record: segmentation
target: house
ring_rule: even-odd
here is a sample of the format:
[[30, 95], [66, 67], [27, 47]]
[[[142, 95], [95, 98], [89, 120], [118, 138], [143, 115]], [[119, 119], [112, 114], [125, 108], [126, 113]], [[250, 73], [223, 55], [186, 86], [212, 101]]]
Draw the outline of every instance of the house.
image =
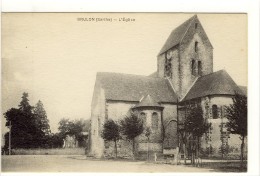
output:
[[[168, 151], [178, 150], [180, 137], [178, 130], [182, 123], [185, 116], [187, 105], [193, 102], [201, 104], [205, 118], [206, 118], [213, 124], [210, 132], [203, 136], [202, 145], [206, 150], [207, 147], [214, 148], [213, 154], [218, 155], [218, 151], [222, 144], [220, 137], [227, 130], [224, 128], [226, 119], [223, 113], [223, 106], [231, 104], [234, 93], [245, 94], [246, 88], [241, 88], [236, 84], [225, 70], [220, 70], [213, 73], [213, 47], [197, 16], [195, 15], [173, 30], [161, 49], [157, 57], [157, 71], [149, 76], [132, 75], [121, 73], [107, 73], [101, 72], [97, 73], [91, 108], [90, 154], [99, 157], [110, 155], [113, 150], [113, 145], [106, 142], [102, 139], [101, 134], [104, 122], [108, 119], [118, 120], [124, 118], [130, 111], [137, 112], [138, 116], [144, 120], [144, 124], [152, 129], [152, 136], [150, 141], [145, 140], [144, 133], [137, 137], [136, 149], [140, 154], [146, 151], [149, 142], [150, 152], [161, 154]], [[131, 143], [121, 139], [118, 144], [118, 154], [124, 156], [131, 155]], [[229, 140], [230, 134], [226, 135], [227, 140], [232, 141], [230, 145], [239, 146], [238, 136], [233, 136]]]
[[77, 139], [75, 135], [67, 134], [63, 140], [63, 148], [73, 148], [84, 147], [88, 147], [89, 143], [88, 145], [88, 137], [89, 133], [87, 132], [82, 132], [80, 133], [81, 139], [82, 140]]

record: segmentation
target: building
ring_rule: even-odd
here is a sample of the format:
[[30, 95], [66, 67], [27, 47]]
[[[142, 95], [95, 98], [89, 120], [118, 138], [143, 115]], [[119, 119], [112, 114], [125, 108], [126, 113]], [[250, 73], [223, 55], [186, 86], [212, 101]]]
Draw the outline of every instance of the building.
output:
[[[222, 143], [220, 138], [222, 133], [226, 132], [224, 126], [225, 118], [222, 112], [224, 105], [228, 105], [232, 103], [232, 97], [236, 91], [241, 94], [245, 94], [243, 87], [243, 90], [236, 84], [224, 69], [213, 73], [213, 47], [196, 14], [195, 15], [173, 30], [160, 51], [157, 57], [157, 71], [149, 76], [143, 76], [118, 73], [97, 73], [91, 108], [90, 154], [99, 157], [105, 156], [111, 154], [114, 145], [104, 142], [101, 136], [102, 126], [107, 119], [111, 118], [117, 120], [123, 118], [131, 111], [137, 112], [140, 117], [144, 120], [146, 126], [150, 126], [152, 130], [152, 137], [149, 142], [150, 150], [155, 153], [165, 153], [178, 150], [179, 139], [180, 135], [177, 128], [185, 117], [186, 106], [191, 102], [201, 103], [204, 115], [213, 125], [210, 132], [203, 137], [202, 147], [206, 148], [208, 147], [213, 148], [211, 153], [217, 155]], [[118, 146], [119, 155], [126, 156], [131, 155], [131, 143], [120, 139]], [[148, 143], [143, 134], [136, 138], [137, 142], [136, 148], [139, 153], [146, 152]], [[229, 139], [229, 133], [226, 138], [230, 141], [234, 140], [230, 144], [236, 146], [239, 142], [236, 135]]]

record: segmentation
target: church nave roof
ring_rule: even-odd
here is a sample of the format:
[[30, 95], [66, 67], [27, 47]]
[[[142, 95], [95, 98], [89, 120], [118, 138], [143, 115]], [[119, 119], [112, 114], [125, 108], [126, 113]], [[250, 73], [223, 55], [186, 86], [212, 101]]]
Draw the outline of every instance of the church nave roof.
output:
[[173, 103], [177, 103], [177, 97], [175, 93], [172, 89], [170, 84], [168, 80], [163, 78], [156, 78], [145, 76], [128, 74], [118, 73], [102, 72], [98, 72], [96, 81], [100, 83], [105, 92], [105, 96], [107, 100], [130, 101], [134, 101], [139, 102], [140, 98], [149, 94], [151, 96], [158, 102]]

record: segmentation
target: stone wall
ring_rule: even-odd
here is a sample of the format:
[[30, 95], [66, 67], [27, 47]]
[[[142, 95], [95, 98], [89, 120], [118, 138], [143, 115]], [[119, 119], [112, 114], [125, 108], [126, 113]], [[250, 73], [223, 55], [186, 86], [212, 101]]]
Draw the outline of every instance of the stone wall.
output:
[[[161, 110], [157, 109], [156, 109], [150, 108], [152, 109], [140, 109], [139, 111], [139, 115], [140, 113], [144, 113], [146, 114], [146, 118], [144, 126], [144, 129], [149, 128], [150, 128], [151, 132], [150, 138], [149, 142], [156, 143], [162, 143], [162, 127], [161, 114]], [[152, 125], [152, 115], [153, 113], [157, 113], [158, 115], [158, 128], [153, 128]], [[144, 132], [140, 135], [138, 137], [138, 142], [141, 143], [146, 143], [147, 141], [147, 137], [145, 135], [145, 129]]]
[[[196, 18], [191, 22], [190, 26], [186, 32], [179, 45], [175, 46], [164, 53], [158, 55], [157, 60], [157, 71], [159, 77], [165, 77], [165, 66], [166, 54], [172, 57], [171, 60], [172, 76], [171, 81], [174, 88], [177, 94], [182, 97], [186, 94], [197, 77], [201, 75], [206, 75], [213, 72], [213, 48], [200, 22]], [[196, 74], [193, 75], [191, 71], [192, 63], [192, 59], [194, 59], [195, 71]], [[201, 66], [202, 70], [200, 75], [198, 75], [198, 61], [201, 61]], [[195, 42], [198, 42], [197, 49], [195, 52]], [[197, 24], [197, 28], [195, 28], [195, 23]]]
[[163, 119], [166, 123], [167, 122], [171, 120], [177, 120], [177, 105], [173, 104], [165, 103], [163, 103], [160, 105], [164, 107], [163, 112]]
[[177, 127], [177, 121], [171, 121], [165, 126], [165, 130], [164, 145], [164, 149], [174, 149], [178, 146]]
[[102, 129], [105, 119], [105, 94], [103, 89], [96, 83], [95, 88], [95, 89], [92, 101], [91, 110], [91, 122], [90, 141], [90, 152], [89, 154], [94, 156], [97, 157], [101, 157], [103, 156], [104, 146], [104, 141], [101, 136]]
[[[211, 155], [214, 156], [222, 156], [220, 155], [224, 152], [221, 152], [221, 147], [225, 148], [229, 156], [235, 155], [239, 156], [241, 141], [239, 138], [239, 135], [231, 134], [227, 131], [227, 126], [226, 128], [225, 124], [228, 120], [225, 115], [224, 106], [227, 106], [233, 103], [232, 98], [231, 96], [212, 96], [210, 97], [206, 97], [202, 98], [201, 104], [203, 109], [204, 115], [212, 125], [212, 127], [209, 132], [209, 133], [204, 135], [202, 139], [202, 148], [209, 153], [209, 147], [211, 147]], [[217, 105], [218, 109], [218, 118], [214, 119], [213, 117], [212, 108], [213, 105]], [[223, 137], [222, 139], [221, 137], [221, 133]]]
[[[120, 157], [130, 157], [134, 156], [132, 154], [132, 142], [127, 140], [120, 140], [118, 141], [117, 142], [117, 156]], [[115, 143], [112, 141], [107, 141], [109, 142], [105, 142], [105, 146], [104, 155], [106, 157], [115, 157]]]
[[145, 143], [139, 143], [138, 146], [138, 151], [141, 152], [146, 152], [148, 150], [154, 152], [162, 153], [162, 143], [147, 142]]
[[[173, 87], [177, 94], [179, 93], [179, 87], [180, 89], [179, 82], [180, 84], [179, 77], [179, 52], [178, 47], [173, 47], [175, 48], [172, 48], [167, 51], [167, 55], [170, 55], [171, 59], [171, 67], [172, 77], [170, 78], [168, 77], [171, 82]], [[166, 54], [165, 52], [157, 57], [158, 67], [157, 69], [159, 74], [157, 75], [162, 78], [168, 76], [165, 76], [165, 72]]]
[[[161, 114], [161, 110], [157, 109], [143, 109], [138, 113], [142, 112], [146, 114], [146, 122], [145, 127], [150, 127], [151, 131], [150, 142], [149, 148], [153, 149], [154, 148], [156, 149], [161, 148], [156, 145], [160, 144], [160, 146], [162, 141]], [[125, 116], [130, 114], [130, 111], [133, 106], [139, 102], [133, 102], [111, 101], [107, 101], [106, 106], [107, 117], [117, 121], [124, 118]], [[123, 139], [118, 141], [118, 156], [123, 157], [132, 157], [132, 141], [128, 141], [124, 136]], [[147, 151], [147, 148], [144, 147], [147, 142], [147, 138], [143, 133], [135, 139], [136, 144], [135, 147], [137, 152]], [[110, 156], [114, 155], [114, 142], [106, 142], [105, 145], [105, 150], [104, 152], [105, 156]], [[158, 128], [156, 129], [151, 128], [152, 113], [155, 112], [158, 114]]]
[[157, 69], [158, 77], [164, 78], [164, 73], [165, 69], [164, 71], [165, 65], [165, 53], [162, 54], [157, 56]]
[[164, 107], [163, 114], [163, 121], [165, 130], [164, 143], [164, 147], [169, 148], [176, 148], [178, 144], [177, 139], [178, 141], [177, 132], [177, 105], [172, 104], [168, 104], [164, 103], [161, 105]]
[[[195, 80], [199, 76], [198, 73], [198, 61], [201, 61], [202, 67], [201, 74], [202, 76], [213, 72], [213, 48], [212, 48], [208, 39], [206, 36], [206, 34], [203, 29], [199, 22], [197, 20], [192, 22], [190, 27], [186, 33], [180, 45], [180, 76], [179, 78], [181, 83], [180, 84], [180, 88], [181, 92], [180, 96], [183, 97], [187, 92], [188, 91]], [[195, 62], [195, 73], [193, 76], [192, 71], [192, 60], [196, 61]], [[195, 52], [195, 42], [198, 42], [197, 49]], [[195, 22], [199, 23], [197, 29], [195, 29]]]
[[122, 102], [118, 101], [107, 101], [106, 106], [107, 117], [116, 121], [117, 121], [124, 118], [129, 112], [132, 107], [139, 102], [126, 102], [120, 101]]
[[[176, 105], [165, 103], [161, 105], [164, 107], [163, 112], [157, 108], [148, 108], [139, 110], [139, 114], [142, 112], [146, 114], [146, 123], [145, 127], [150, 127], [151, 131], [151, 134], [149, 142], [149, 148], [150, 152], [157, 152], [162, 153], [162, 144], [163, 140], [162, 133], [162, 123], [161, 118], [163, 118], [165, 122], [170, 122], [170, 120], [177, 120]], [[107, 117], [116, 120], [123, 119], [126, 115], [130, 113], [130, 109], [137, 103], [134, 102], [110, 101], [106, 101], [106, 109]], [[124, 138], [118, 142], [118, 156], [125, 157], [132, 157], [132, 141], [128, 141]], [[147, 151], [147, 146], [148, 140], [144, 133], [136, 138], [136, 149], [137, 153], [142, 153]], [[169, 134], [168, 139], [175, 142], [177, 139], [177, 126], [170, 124], [168, 130]], [[114, 156], [114, 142], [105, 142], [105, 146], [104, 155], [107, 156]], [[152, 115], [155, 111], [158, 115], [158, 128], [156, 129], [151, 128]], [[163, 117], [161, 116], [163, 113]]]
[[[106, 118], [109, 119], [113, 119], [113, 120], [118, 122], [122, 119], [126, 117], [125, 116], [130, 114], [130, 109], [138, 102], [131, 102], [115, 101], [107, 100], [106, 103]], [[124, 138], [118, 141], [117, 142], [117, 151], [118, 157], [132, 157], [132, 142], [125, 139], [127, 138], [123, 137]], [[107, 157], [111, 157], [115, 156], [115, 145], [113, 141], [109, 141], [104, 143], [105, 146], [104, 151], [104, 156]]]

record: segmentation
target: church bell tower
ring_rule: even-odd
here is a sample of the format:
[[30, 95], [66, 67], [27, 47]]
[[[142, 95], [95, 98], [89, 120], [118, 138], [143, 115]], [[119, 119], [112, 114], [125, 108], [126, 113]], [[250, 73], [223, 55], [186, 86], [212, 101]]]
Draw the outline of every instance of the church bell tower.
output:
[[198, 77], [209, 74], [213, 72], [213, 48], [197, 16], [195, 15], [189, 19], [179, 26], [172, 31], [169, 37], [162, 48], [157, 57], [157, 70], [158, 76], [164, 78], [169, 79], [175, 91], [180, 99], [184, 97]]

